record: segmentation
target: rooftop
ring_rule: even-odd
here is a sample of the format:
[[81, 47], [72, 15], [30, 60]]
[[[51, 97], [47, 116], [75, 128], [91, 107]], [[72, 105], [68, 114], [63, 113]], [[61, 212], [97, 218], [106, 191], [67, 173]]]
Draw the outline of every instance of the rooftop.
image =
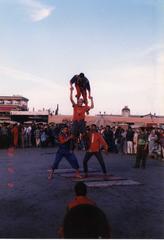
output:
[[14, 95], [12, 96], [0, 96], [0, 100], [23, 100], [28, 101], [30, 100], [22, 96], [18, 95]]

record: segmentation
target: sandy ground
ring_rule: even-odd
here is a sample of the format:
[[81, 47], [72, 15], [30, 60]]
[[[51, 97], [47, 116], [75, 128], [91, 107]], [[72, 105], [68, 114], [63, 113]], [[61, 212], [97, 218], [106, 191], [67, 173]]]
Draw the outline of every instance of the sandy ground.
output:
[[[74, 194], [73, 188], [75, 183], [71, 179], [67, 179], [58, 175], [50, 182], [47, 178], [47, 171], [53, 161], [57, 149], [51, 148], [46, 149], [17, 149], [14, 153], [6, 150], [0, 150], [0, 238], [58, 238], [57, 231], [62, 222], [65, 212], [67, 203], [73, 198]], [[136, 169], [132, 168], [135, 160], [134, 156], [127, 156], [119, 154], [104, 155], [106, 165], [109, 172], [116, 176], [125, 177], [142, 183], [141, 185], [131, 186], [115, 186], [103, 188], [88, 188], [88, 196], [96, 201], [97, 204], [106, 214], [112, 227], [112, 238], [164, 238], [164, 190], [163, 186], [164, 180], [164, 163], [158, 160], [148, 159], [147, 165], [147, 169]], [[89, 161], [89, 166], [100, 171], [99, 163], [93, 158]], [[81, 167], [82, 165], [82, 160], [85, 152], [76, 152]], [[60, 165], [60, 168], [71, 168], [64, 158]]]

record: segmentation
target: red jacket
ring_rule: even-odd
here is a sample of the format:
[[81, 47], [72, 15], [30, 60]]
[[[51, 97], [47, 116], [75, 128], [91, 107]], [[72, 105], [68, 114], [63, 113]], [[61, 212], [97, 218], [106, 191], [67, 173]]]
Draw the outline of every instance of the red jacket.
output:
[[101, 134], [97, 132], [94, 132], [90, 134], [89, 137], [89, 147], [88, 151], [91, 152], [96, 152], [100, 151], [102, 146], [104, 147], [106, 151], [108, 150], [108, 146], [104, 139], [101, 135]]
[[85, 114], [89, 109], [90, 111], [90, 107], [87, 105], [82, 106], [78, 106], [76, 103], [74, 106], [73, 104], [73, 111], [74, 109], [73, 114], [73, 121], [76, 121], [85, 120]]
[[96, 203], [92, 200], [90, 199], [86, 196], [76, 196], [68, 205], [68, 209], [70, 209], [77, 206], [77, 205], [86, 204], [96, 205]]

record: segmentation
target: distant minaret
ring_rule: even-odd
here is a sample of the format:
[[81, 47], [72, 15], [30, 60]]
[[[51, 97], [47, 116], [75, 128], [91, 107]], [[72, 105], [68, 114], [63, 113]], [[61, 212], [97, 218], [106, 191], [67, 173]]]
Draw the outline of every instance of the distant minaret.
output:
[[55, 111], [55, 115], [58, 115], [59, 108], [59, 104], [57, 104], [57, 107]]
[[129, 117], [130, 115], [130, 108], [129, 110], [128, 106], [125, 106], [122, 110], [122, 116], [125, 117]]

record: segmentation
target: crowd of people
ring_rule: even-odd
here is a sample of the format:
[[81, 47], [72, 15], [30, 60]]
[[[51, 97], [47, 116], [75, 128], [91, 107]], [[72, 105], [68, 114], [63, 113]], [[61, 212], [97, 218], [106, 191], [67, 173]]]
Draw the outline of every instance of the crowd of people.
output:
[[141, 132], [141, 130], [143, 130], [146, 138], [147, 144], [147, 152], [150, 157], [157, 158], [159, 157], [164, 158], [164, 129], [154, 128], [143, 128], [145, 127], [139, 128], [135, 128], [133, 129], [130, 125], [127, 130], [120, 127], [115, 127], [111, 128], [110, 126], [105, 126], [107, 127], [101, 127], [101, 129], [100, 130], [104, 138], [110, 147], [110, 152], [120, 152], [124, 154], [137, 154], [138, 145], [139, 141], [139, 136]]
[[7, 148], [11, 146], [18, 148], [40, 147], [47, 147], [51, 146], [52, 147], [56, 145], [57, 138], [60, 131], [62, 127], [62, 124], [46, 124], [42, 123], [22, 124], [8, 124], [4, 123], [0, 125], [0, 148]]
[[[14, 146], [18, 148], [41, 147], [54, 147], [58, 146], [58, 137], [61, 130], [65, 124], [56, 124], [52, 123], [48, 124], [39, 123], [27, 124], [4, 124], [6, 123], [0, 125], [0, 149], [7, 148], [11, 146]], [[137, 154], [137, 145], [138, 141], [139, 129], [133, 129], [132, 127], [128, 127], [128, 129], [125, 129], [119, 126], [112, 127], [108, 126], [103, 126], [97, 127], [97, 131], [101, 134], [108, 145], [109, 149], [109, 152], [114, 153], [133, 154]], [[146, 129], [145, 127], [145, 132], [147, 136], [148, 146], [148, 153], [150, 157], [156, 158], [160, 158], [164, 159], [164, 129], [152, 128]], [[83, 138], [79, 137], [76, 146], [78, 150], [85, 150], [85, 142]], [[90, 126], [86, 126], [86, 132], [89, 132]], [[71, 130], [71, 122], [67, 123], [67, 124]]]
[[[62, 128], [65, 124], [56, 124], [52, 123], [48, 124], [39, 123], [39, 124], [35, 123], [31, 124], [4, 124], [6, 123], [0, 125], [0, 149], [7, 148], [13, 146], [21, 148], [32, 147], [54, 147], [58, 145], [58, 137], [60, 132]], [[137, 144], [139, 132], [139, 129], [134, 129], [130, 127], [127, 130], [118, 126], [112, 127], [108, 126], [103, 126], [97, 127], [97, 131], [100, 132], [103, 137], [107, 143], [109, 147], [109, 151], [113, 153], [136, 154], [137, 152]], [[159, 157], [164, 158], [164, 154], [163, 150], [164, 146], [164, 129], [146, 129], [145, 127], [145, 132], [147, 136], [148, 142], [148, 150], [149, 156], [155, 158]], [[83, 140], [79, 136], [77, 147], [80, 150], [85, 150], [85, 144]], [[87, 133], [91, 128], [87, 125], [86, 129]], [[69, 128], [71, 128], [71, 123], [68, 123]]]

